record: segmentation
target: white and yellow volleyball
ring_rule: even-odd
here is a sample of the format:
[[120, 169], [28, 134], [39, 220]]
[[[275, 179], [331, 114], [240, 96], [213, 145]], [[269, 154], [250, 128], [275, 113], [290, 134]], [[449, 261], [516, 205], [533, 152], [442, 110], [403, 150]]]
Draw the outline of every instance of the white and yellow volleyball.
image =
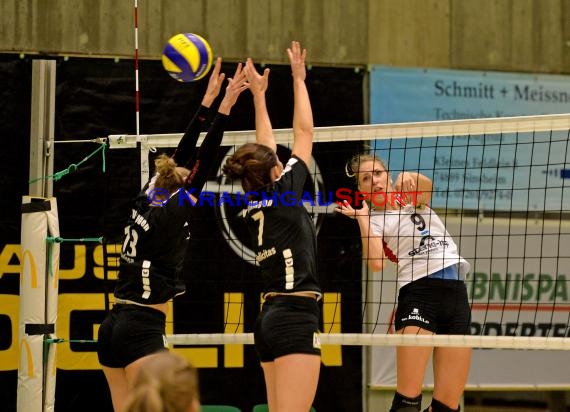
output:
[[207, 41], [202, 37], [196, 34], [190, 33], [180, 33], [170, 38], [163, 51], [162, 58], [162, 62], [163, 66], [170, 76], [179, 81], [184, 82], [189, 82], [201, 79], [209, 72], [213, 62], [213, 55], [211, 47]]

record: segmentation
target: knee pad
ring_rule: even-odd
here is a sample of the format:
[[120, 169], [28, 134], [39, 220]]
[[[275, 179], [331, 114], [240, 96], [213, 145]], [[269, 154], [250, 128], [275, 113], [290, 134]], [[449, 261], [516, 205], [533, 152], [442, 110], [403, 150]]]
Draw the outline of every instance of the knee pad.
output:
[[[460, 412], [460, 406], [456, 409], [452, 409], [446, 405], [434, 398], [432, 399], [431, 408], [431, 412]], [[424, 411], [425, 412], [429, 412], [429, 408]]]
[[422, 394], [421, 394], [414, 398], [410, 398], [402, 395], [400, 393], [396, 392], [394, 396], [390, 412], [417, 412], [421, 411], [421, 406]]

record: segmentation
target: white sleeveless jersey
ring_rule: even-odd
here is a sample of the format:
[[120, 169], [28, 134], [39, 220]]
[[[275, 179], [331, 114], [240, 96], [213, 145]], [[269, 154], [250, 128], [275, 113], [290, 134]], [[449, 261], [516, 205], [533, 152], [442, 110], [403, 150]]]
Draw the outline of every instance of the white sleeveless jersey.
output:
[[379, 212], [373, 211], [371, 215], [371, 229], [374, 234], [382, 237], [385, 257], [397, 264], [398, 286], [400, 288], [411, 282], [427, 276], [444, 268], [457, 264], [457, 268], [460, 278], [464, 279], [470, 268], [470, 264], [459, 255], [457, 247], [441, 220], [433, 210], [426, 206], [420, 209], [409, 204], [398, 210], [390, 210]]

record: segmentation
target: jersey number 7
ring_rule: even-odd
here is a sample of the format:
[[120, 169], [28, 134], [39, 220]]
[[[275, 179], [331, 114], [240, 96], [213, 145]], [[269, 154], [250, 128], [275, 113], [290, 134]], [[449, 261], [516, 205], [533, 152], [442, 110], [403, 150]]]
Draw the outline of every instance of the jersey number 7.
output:
[[263, 236], [264, 222], [264, 215], [263, 211], [259, 210], [260, 211], [257, 211], [251, 216], [254, 221], [259, 221], [258, 240], [258, 246], [262, 245]]

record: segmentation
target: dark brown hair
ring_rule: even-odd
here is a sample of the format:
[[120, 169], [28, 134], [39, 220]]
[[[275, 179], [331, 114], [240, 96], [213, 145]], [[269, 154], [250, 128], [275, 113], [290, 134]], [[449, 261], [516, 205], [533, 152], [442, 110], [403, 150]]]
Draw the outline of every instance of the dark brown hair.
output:
[[228, 158], [223, 166], [222, 170], [225, 175], [232, 179], [240, 179], [244, 192], [258, 191], [272, 184], [271, 173], [272, 168], [277, 165], [278, 159], [276, 153], [270, 148], [264, 145], [253, 143], [247, 143], [239, 148]]

